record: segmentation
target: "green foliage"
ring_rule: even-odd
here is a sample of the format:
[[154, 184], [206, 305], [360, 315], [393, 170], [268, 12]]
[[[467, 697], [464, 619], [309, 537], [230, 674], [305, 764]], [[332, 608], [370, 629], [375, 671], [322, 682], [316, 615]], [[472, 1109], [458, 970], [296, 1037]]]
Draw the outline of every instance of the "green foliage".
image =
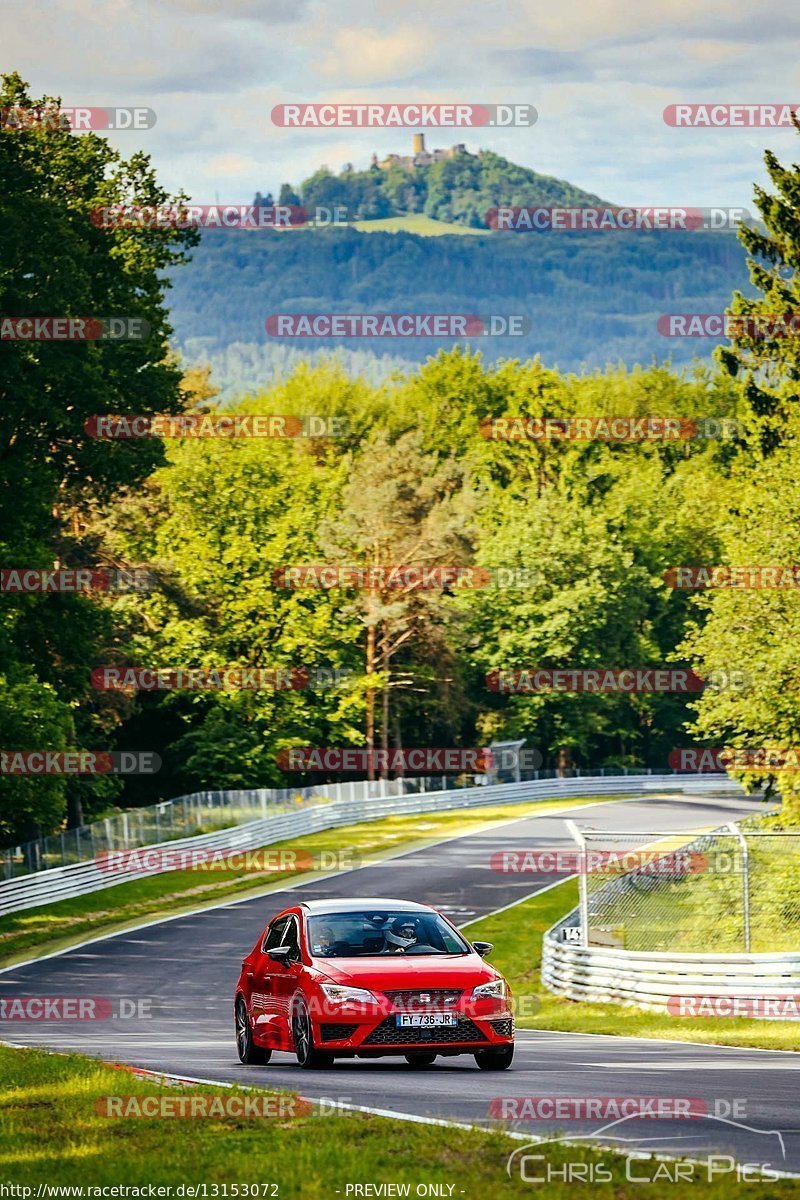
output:
[[301, 184], [299, 193], [303, 206], [310, 210], [318, 206], [346, 208], [348, 219], [376, 219], [412, 213], [423, 213], [434, 219], [479, 228], [487, 228], [486, 213], [491, 208], [501, 206], [575, 206], [602, 203], [600, 198], [569, 183], [512, 163], [492, 151], [480, 151], [476, 156], [464, 151], [436, 162], [407, 169], [399, 163], [384, 169], [354, 171], [348, 165], [336, 176], [323, 166]]
[[[87, 342], [3, 341], [0, 359], [0, 441], [3, 469], [0, 498], [0, 562], [6, 567], [95, 566], [94, 547], [85, 532], [90, 508], [107, 503], [120, 487], [138, 485], [162, 459], [161, 444], [151, 439], [125, 444], [95, 440], [83, 430], [88, 417], [102, 412], [145, 413], [176, 411], [180, 406], [180, 370], [168, 357], [169, 324], [164, 299], [168, 285], [163, 274], [182, 259], [182, 246], [195, 240], [185, 232], [125, 230], [112, 233], [92, 224], [92, 209], [120, 202], [159, 203], [168, 200], [143, 153], [124, 161], [104, 139], [38, 124], [29, 129], [4, 131], [0, 137], [0, 312], [5, 316], [131, 317], [148, 322], [150, 336], [140, 341], [99, 340]], [[103, 611], [83, 595], [3, 595], [0, 616], [0, 669], [9, 679], [3, 696], [4, 748], [63, 747], [67, 728], [77, 745], [102, 749], [107, 725], [92, 700], [87, 666], [110, 629]], [[68, 798], [106, 804], [113, 783], [0, 777], [3, 832], [9, 837], [42, 822], [48, 829], [58, 824]], [[0, 107], [57, 109], [56, 97], [33, 101], [22, 78], [11, 73], [0, 84]]]
[[[767, 172], [775, 190], [772, 194], [755, 185], [755, 202], [765, 229], [744, 225], [739, 229], [739, 238], [747, 250], [751, 282], [761, 295], [751, 299], [736, 291], [729, 312], [745, 319], [741, 332], [732, 338], [732, 346], [720, 347], [718, 357], [729, 374], [740, 377], [747, 400], [754, 445], [767, 456], [787, 437], [797, 438], [800, 419], [798, 412], [800, 368], [800, 339], [793, 325], [790, 332], [776, 328], [769, 329], [769, 323], [795, 317], [800, 309], [800, 165], [783, 166], [771, 151], [764, 155]], [[792, 120], [800, 133], [800, 124], [793, 113]]]
[[427, 237], [404, 231], [363, 233], [351, 228], [205, 232], [189, 266], [172, 274], [172, 315], [177, 337], [189, 357], [211, 359], [223, 384], [237, 383], [239, 391], [263, 387], [275, 366], [286, 372], [286, 355], [340, 349], [392, 372], [398, 358], [420, 364], [440, 348], [451, 349], [456, 339], [412, 338], [268, 338], [263, 325], [269, 314], [285, 312], [336, 313], [385, 312], [520, 314], [530, 321], [529, 331], [519, 336], [476, 336], [471, 343], [489, 359], [540, 357], [563, 371], [603, 370], [608, 363], [646, 364], [669, 355], [676, 364], [690, 364], [695, 355], [711, 355], [713, 339], [666, 337], [657, 331], [658, 318], [664, 313], [723, 312], [734, 287], [749, 292], [744, 252], [733, 234], [692, 232], [618, 234], [478, 232], [468, 236]]
[[[578, 764], [666, 765], [668, 750], [685, 739], [686, 699], [678, 696], [501, 695], [487, 688], [485, 673], [498, 668], [664, 665], [673, 660], [685, 629], [688, 602], [665, 586], [662, 573], [700, 548], [707, 562], [717, 555], [716, 513], [721, 510], [733, 447], [713, 442], [629, 445], [492, 441], [481, 435], [481, 421], [507, 415], [731, 415], [737, 404], [734, 386], [705, 374], [684, 380], [661, 368], [574, 378], [543, 369], [538, 362], [485, 365], [480, 356], [455, 350], [381, 389], [350, 378], [335, 364], [301, 368], [289, 380], [239, 404], [239, 412], [336, 415], [348, 422], [345, 438], [288, 441], [189, 439], [167, 445], [168, 462], [142, 488], [121, 495], [98, 530], [109, 552], [123, 561], [152, 563], [165, 585], [151, 595], [114, 599], [115, 638], [110, 660], [168, 668], [198, 666], [329, 667], [353, 672], [340, 686], [329, 690], [169, 693], [138, 698], [124, 725], [158, 736], [166, 765], [158, 780], [159, 790], [288, 783], [275, 758], [288, 745], [386, 744], [479, 745], [485, 734], [528, 737], [551, 766], [564, 746]], [[535, 585], [467, 591], [288, 589], [274, 584], [276, 569], [309, 562], [348, 565], [467, 565], [536, 568]], [[217, 412], [214, 398], [205, 395], [203, 408]]]

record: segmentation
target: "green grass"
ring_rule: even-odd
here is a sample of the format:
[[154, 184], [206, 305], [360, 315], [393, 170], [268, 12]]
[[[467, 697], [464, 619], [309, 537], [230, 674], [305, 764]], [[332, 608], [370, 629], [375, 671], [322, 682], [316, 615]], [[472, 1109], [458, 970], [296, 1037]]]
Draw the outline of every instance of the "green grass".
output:
[[459, 224], [440, 221], [421, 214], [412, 214], [405, 216], [361, 221], [355, 222], [353, 227], [360, 232], [387, 232], [391, 233], [404, 232], [423, 236], [460, 235], [488, 235], [491, 231], [487, 229], [478, 229]]
[[[94, 934], [130, 928], [150, 917], [175, 914], [225, 899], [260, 893], [301, 877], [298, 872], [256, 873], [236, 869], [208, 872], [194, 870], [174, 871], [127, 882], [82, 896], [0, 917], [0, 966], [10, 965], [34, 953], [41, 954], [64, 948]], [[268, 849], [299, 848], [314, 855], [324, 851], [350, 850], [367, 859], [416, 848], [441, 838], [466, 834], [489, 822], [517, 818], [614, 798], [584, 797], [571, 801], [565, 799], [454, 810], [436, 813], [400, 815], [325, 831], [303, 838], [278, 843]]]
[[[550, 1200], [564, 1200], [575, 1193], [575, 1185], [558, 1182], [535, 1186], [505, 1174], [507, 1155], [521, 1144], [497, 1133], [398, 1122], [363, 1114], [270, 1118], [106, 1117], [96, 1112], [96, 1102], [106, 1096], [231, 1096], [231, 1090], [207, 1085], [175, 1089], [78, 1055], [51, 1055], [39, 1050], [17, 1050], [0, 1045], [0, 1072], [5, 1084], [0, 1100], [0, 1181], [35, 1188], [40, 1184], [88, 1187], [207, 1184], [207, 1197], [226, 1195], [245, 1195], [242, 1184], [278, 1184], [278, 1191], [258, 1190], [257, 1196], [275, 1194], [282, 1200], [328, 1200], [338, 1193], [345, 1199], [347, 1184], [410, 1184], [412, 1197], [419, 1183], [453, 1184], [453, 1200], [483, 1200], [488, 1196], [520, 1197], [543, 1196]], [[593, 1184], [591, 1194], [612, 1199], [642, 1196], [641, 1184], [625, 1182], [624, 1160], [608, 1152], [549, 1145], [546, 1159], [557, 1169], [567, 1161], [593, 1164], [602, 1160], [612, 1173], [610, 1181]], [[694, 1183], [649, 1183], [645, 1195], [653, 1200], [681, 1200], [699, 1194]], [[709, 1185], [701, 1175], [702, 1194], [721, 1200], [730, 1194], [730, 1176]], [[758, 1194], [771, 1198], [797, 1193], [790, 1181], [771, 1184]], [[331, 1072], [330, 1096], [346, 1090], [346, 1080]], [[656, 1172], [656, 1163], [636, 1163], [636, 1173]]]
[[799, 1050], [797, 1022], [733, 1018], [680, 1018], [610, 1003], [575, 1001], [553, 995], [544, 989], [540, 978], [542, 934], [579, 903], [577, 881], [572, 879], [505, 911], [470, 923], [466, 931], [471, 939], [487, 940], [495, 945], [490, 961], [509, 979], [520, 1012], [519, 1027], [573, 1032], [632, 1036], [657, 1039], [670, 1039], [782, 1050]]

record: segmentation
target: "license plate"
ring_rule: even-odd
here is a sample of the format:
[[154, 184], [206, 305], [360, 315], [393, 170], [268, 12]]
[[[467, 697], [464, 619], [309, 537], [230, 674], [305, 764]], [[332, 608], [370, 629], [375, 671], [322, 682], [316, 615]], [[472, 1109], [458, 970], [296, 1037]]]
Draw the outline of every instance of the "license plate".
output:
[[397, 1014], [396, 1019], [397, 1027], [424, 1027], [457, 1026], [457, 1018], [456, 1014], [434, 1013], [426, 1014]]

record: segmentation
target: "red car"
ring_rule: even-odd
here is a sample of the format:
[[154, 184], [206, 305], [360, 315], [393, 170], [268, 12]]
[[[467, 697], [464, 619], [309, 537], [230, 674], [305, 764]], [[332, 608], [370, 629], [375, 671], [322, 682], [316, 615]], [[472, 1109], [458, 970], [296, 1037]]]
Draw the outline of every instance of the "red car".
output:
[[481, 960], [493, 949], [489, 942], [469, 943], [450, 922], [433, 908], [405, 900], [361, 899], [301, 902], [275, 916], [243, 963], [235, 995], [236, 1043], [243, 1064], [268, 1063], [274, 1050], [293, 1051], [302, 1068], [325, 1068], [336, 1058], [402, 1056], [414, 1067], [430, 1066], [439, 1055], [473, 1054], [480, 1069], [501, 1071], [511, 1065], [514, 1048], [514, 1021], [510, 989], [501, 974]]

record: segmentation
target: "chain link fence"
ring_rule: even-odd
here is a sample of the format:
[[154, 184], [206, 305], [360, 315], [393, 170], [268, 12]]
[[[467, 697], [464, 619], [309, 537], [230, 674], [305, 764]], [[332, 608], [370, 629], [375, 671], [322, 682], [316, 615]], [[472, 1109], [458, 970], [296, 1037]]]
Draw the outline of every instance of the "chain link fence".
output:
[[490, 776], [447, 775], [370, 781], [358, 780], [299, 787], [198, 792], [143, 808], [127, 810], [99, 821], [0, 850], [0, 879], [9, 880], [38, 871], [90, 861], [104, 851], [138, 848], [231, 827], [279, 813], [296, 811], [304, 805], [355, 799], [369, 799], [427, 793], [516, 780], [541, 780], [557, 778], [622, 777], [653, 774], [650, 768], [603, 768], [592, 770], [521, 769], [510, 769], [501, 757], [500, 768]]
[[730, 824], [698, 836], [686, 844], [681, 834], [613, 832], [579, 829], [570, 823], [580, 850], [580, 907], [583, 944], [646, 952], [767, 953], [800, 950], [800, 830], [751, 831]]

